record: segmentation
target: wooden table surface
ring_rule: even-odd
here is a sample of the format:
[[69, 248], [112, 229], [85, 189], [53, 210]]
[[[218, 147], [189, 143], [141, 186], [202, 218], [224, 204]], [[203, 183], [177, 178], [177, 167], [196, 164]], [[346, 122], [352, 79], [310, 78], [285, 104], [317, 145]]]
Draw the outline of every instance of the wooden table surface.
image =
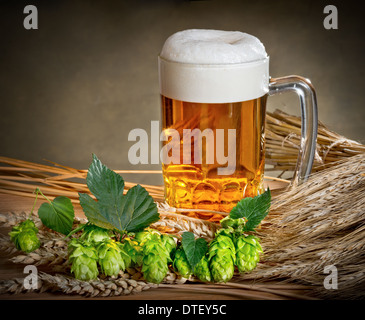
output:
[[[274, 299], [276, 300], [293, 298], [284, 295], [287, 293], [291, 295], [298, 295], [294, 298], [310, 298], [310, 291], [300, 286], [292, 284], [285, 284], [278, 282], [255, 283], [252, 281], [243, 281], [242, 284], [249, 285], [249, 289], [224, 288], [226, 287], [219, 288], [218, 292], [200, 292], [196, 283], [184, 284], [183, 288], [165, 288], [161, 287], [147, 290], [137, 294], [123, 296], [103, 298], [104, 299], [135, 300], [213, 300], [248, 299]], [[13, 213], [29, 212], [32, 207], [34, 199], [30, 198], [0, 194], [0, 213], [14, 212]], [[10, 256], [0, 251], [0, 280], [6, 279], [21, 278], [27, 276], [23, 273], [24, 265], [15, 264], [8, 260]], [[72, 295], [72, 296], [60, 293], [36, 293], [19, 294], [14, 295], [10, 294], [0, 295], [0, 299], [85, 299], [83, 296]], [[77, 216], [83, 216], [81, 208], [76, 205], [75, 212]], [[7, 234], [10, 229], [2, 227], [0, 229], [1, 234]], [[44, 202], [39, 198], [37, 202], [36, 209]], [[205, 288], [209, 289], [214, 287], [207, 284]], [[267, 292], [263, 292], [261, 288], [265, 288]]]

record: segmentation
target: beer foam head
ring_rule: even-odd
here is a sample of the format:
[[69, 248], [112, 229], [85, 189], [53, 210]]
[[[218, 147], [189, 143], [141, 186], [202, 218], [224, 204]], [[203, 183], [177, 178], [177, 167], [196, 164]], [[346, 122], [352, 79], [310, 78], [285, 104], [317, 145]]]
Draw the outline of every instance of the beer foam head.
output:
[[235, 31], [207, 30], [205, 29], [191, 29], [178, 32], [170, 36], [166, 41], [161, 52], [160, 56], [166, 60], [184, 63], [207, 64], [222, 64], [245, 63], [265, 59], [267, 55], [265, 48], [261, 41], [255, 37], [246, 33]]
[[269, 59], [264, 46], [255, 36], [236, 31], [226, 31], [198, 29], [191, 29], [175, 33], [166, 40], [159, 57], [159, 67], [160, 93], [166, 97], [187, 102], [206, 103], [227, 103], [245, 101], [258, 98], [268, 93], [269, 73]]

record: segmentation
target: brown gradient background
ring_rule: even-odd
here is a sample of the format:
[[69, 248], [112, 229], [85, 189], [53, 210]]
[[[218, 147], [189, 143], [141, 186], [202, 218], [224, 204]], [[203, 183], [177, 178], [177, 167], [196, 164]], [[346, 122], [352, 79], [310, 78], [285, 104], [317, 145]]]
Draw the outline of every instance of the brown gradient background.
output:
[[[4, 1], [0, 2], [1, 21], [0, 30], [1, 40], [0, 63], [0, 119], [1, 155], [38, 162], [47, 159], [78, 168], [87, 168], [91, 161], [91, 153], [95, 154], [112, 169], [160, 169], [159, 165], [135, 167], [129, 164], [127, 154], [132, 143], [127, 140], [129, 131], [135, 128], [150, 129], [150, 120], [160, 120], [160, 106], [158, 82], [157, 57], [166, 38], [174, 32], [190, 28], [206, 28], [243, 31], [257, 36], [264, 44], [271, 58], [270, 73], [272, 77], [296, 74], [310, 78], [317, 90], [319, 118], [332, 129], [350, 138], [365, 142], [364, 122], [365, 118], [364, 93], [364, 12], [355, 1], [229, 1], [225, 0], [199, 1]], [[278, 108], [298, 115], [298, 99], [290, 94], [269, 98], [269, 111]], [[323, 26], [323, 10], [326, 4], [336, 4], [339, 14], [339, 30], [325, 30]], [[37, 5], [39, 17], [39, 30], [25, 30], [23, 26], [23, 10], [26, 4]], [[138, 182], [160, 181], [155, 178], [139, 176]]]

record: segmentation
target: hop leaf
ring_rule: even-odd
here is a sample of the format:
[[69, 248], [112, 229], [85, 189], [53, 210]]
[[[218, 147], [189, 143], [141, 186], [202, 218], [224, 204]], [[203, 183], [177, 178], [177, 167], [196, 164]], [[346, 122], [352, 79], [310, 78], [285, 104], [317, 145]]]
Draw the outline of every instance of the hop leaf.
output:
[[248, 197], [241, 200], [231, 211], [229, 217], [232, 219], [238, 219], [243, 218], [247, 220], [245, 225], [241, 226], [243, 231], [254, 231], [255, 229], [267, 215], [269, 211], [271, 203], [271, 193], [269, 188], [266, 192], [253, 198]]
[[121, 176], [108, 168], [93, 154], [93, 160], [88, 170], [86, 181], [88, 187], [92, 194], [96, 197], [97, 201], [93, 200], [88, 194], [83, 194], [79, 193], [79, 199], [86, 216], [90, 222], [98, 226], [109, 229], [115, 229], [122, 233], [129, 232], [136, 232], [142, 230], [150, 225], [150, 224], [159, 220], [159, 213], [153, 199], [141, 185], [132, 186], [124, 196], [124, 181]]
[[71, 273], [74, 273], [76, 279], [87, 281], [91, 280], [96, 279], [99, 273], [97, 265], [98, 256], [95, 248], [87, 242], [76, 239], [72, 239], [68, 245], [69, 255], [69, 260], [72, 264], [71, 269]]
[[191, 268], [194, 269], [195, 265], [199, 262], [206, 253], [208, 249], [207, 241], [202, 238], [199, 238], [195, 240], [195, 235], [191, 232], [184, 232], [182, 236], [182, 246], [187, 258]]
[[44, 225], [53, 230], [61, 233], [67, 236], [72, 230], [73, 223], [74, 219], [74, 209], [71, 200], [68, 198], [63, 196], [59, 196], [52, 201], [46, 202], [41, 205], [38, 210], [38, 215]]
[[236, 264], [240, 272], [249, 272], [255, 268], [260, 259], [260, 253], [263, 252], [262, 248], [257, 237], [252, 235], [247, 236], [241, 235], [243, 236], [238, 237], [235, 243], [236, 251]]
[[193, 273], [191, 267], [184, 251], [181, 246], [180, 248], [176, 250], [175, 256], [173, 264], [174, 269], [182, 276], [186, 278], [189, 278]]
[[234, 272], [234, 267], [236, 251], [235, 250], [234, 244], [230, 237], [223, 234], [218, 234], [215, 238], [210, 244], [209, 248], [208, 253], [209, 266], [213, 280], [217, 282], [226, 282], [230, 280], [233, 276]]

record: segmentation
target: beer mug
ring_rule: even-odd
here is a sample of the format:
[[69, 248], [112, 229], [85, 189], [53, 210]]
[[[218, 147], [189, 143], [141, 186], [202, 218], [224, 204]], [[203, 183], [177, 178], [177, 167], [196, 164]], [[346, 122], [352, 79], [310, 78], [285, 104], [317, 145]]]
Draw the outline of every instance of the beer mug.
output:
[[242, 198], [256, 196], [264, 191], [265, 139], [265, 115], [267, 98], [273, 94], [291, 91], [297, 92], [300, 101], [302, 121], [301, 142], [293, 183], [301, 183], [307, 179], [311, 171], [315, 153], [317, 130], [317, 111], [315, 91], [309, 80], [298, 76], [290, 76], [273, 79], [269, 77], [269, 58], [262, 43], [255, 37], [244, 33], [213, 30], [203, 30], [193, 29], [175, 33], [167, 39], [158, 58], [163, 130], [163, 154], [162, 166], [166, 201], [169, 205], [177, 208], [200, 209], [229, 212]]

